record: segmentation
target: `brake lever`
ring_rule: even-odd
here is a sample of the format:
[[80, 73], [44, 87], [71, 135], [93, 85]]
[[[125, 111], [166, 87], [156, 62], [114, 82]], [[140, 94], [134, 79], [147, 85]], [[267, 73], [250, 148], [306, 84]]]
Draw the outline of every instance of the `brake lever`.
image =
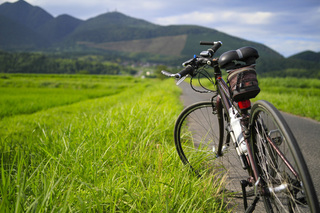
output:
[[200, 56], [208, 58], [209, 57], [211, 57], [211, 55], [209, 51], [202, 51], [200, 54]]

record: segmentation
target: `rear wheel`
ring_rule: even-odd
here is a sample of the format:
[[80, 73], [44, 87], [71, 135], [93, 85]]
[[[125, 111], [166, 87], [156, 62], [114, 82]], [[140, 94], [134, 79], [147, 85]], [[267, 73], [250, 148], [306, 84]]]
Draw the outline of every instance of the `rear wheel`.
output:
[[175, 143], [177, 151], [183, 163], [189, 166], [196, 174], [200, 176], [207, 172], [213, 171], [226, 178], [227, 187], [226, 187], [227, 191], [240, 192], [241, 188], [240, 181], [248, 178], [248, 172], [242, 168], [239, 158], [234, 148], [233, 144], [229, 143], [228, 140], [224, 140], [225, 126], [224, 126], [222, 109], [219, 113], [216, 106], [216, 102], [199, 102], [188, 107], [183, 110], [176, 121], [174, 133]]
[[255, 161], [260, 174], [261, 182], [265, 187], [265, 191], [263, 198], [267, 211], [272, 212], [319, 212], [319, 205], [310, 175], [303, 157], [296, 141], [291, 131], [280, 113], [273, 105], [266, 101], [257, 101], [252, 107], [250, 120], [251, 128], [251, 145]]

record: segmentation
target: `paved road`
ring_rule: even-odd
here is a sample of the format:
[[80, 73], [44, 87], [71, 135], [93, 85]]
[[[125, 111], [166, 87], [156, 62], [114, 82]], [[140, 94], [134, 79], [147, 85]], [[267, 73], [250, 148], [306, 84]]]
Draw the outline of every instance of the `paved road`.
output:
[[[282, 113], [285, 119], [295, 136], [298, 142], [312, 177], [315, 188], [317, 192], [318, 198], [320, 200], [320, 147], [320, 122], [314, 121], [310, 119], [300, 117], [291, 115], [286, 113]], [[191, 89], [189, 83], [183, 82], [180, 86], [183, 91], [181, 98], [185, 106], [189, 105], [196, 102], [206, 100], [210, 100], [211, 96], [210, 94], [201, 94], [196, 92]]]

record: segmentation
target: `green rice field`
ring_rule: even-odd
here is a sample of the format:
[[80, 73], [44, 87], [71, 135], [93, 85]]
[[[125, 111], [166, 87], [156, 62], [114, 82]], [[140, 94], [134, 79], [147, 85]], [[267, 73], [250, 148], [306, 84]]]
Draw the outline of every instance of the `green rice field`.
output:
[[275, 105], [279, 110], [300, 116], [310, 118], [315, 120], [320, 121], [320, 79], [309, 79], [287, 78], [258, 78], [259, 82], [259, 86], [261, 90], [260, 94], [252, 101], [256, 100], [263, 99], [268, 101]]
[[[142, 79], [124, 76], [80, 75], [41, 75], [1, 74], [0, 82], [0, 212], [226, 212], [231, 211], [226, 194], [220, 192], [226, 182], [212, 172], [199, 179], [183, 166], [175, 150], [173, 139], [174, 122], [183, 107], [179, 98], [181, 91], [171, 80]], [[259, 78], [261, 93], [253, 100], [266, 99], [283, 111], [315, 119], [320, 121], [320, 81], [307, 79], [285, 79]]]
[[173, 143], [173, 129], [175, 120], [182, 108], [179, 98], [181, 92], [170, 79], [165, 81], [116, 76], [64, 75], [0, 75], [0, 212], [224, 212], [231, 211], [225, 198], [225, 194], [221, 192], [224, 182], [212, 173], [199, 179], [184, 167], [180, 161]]

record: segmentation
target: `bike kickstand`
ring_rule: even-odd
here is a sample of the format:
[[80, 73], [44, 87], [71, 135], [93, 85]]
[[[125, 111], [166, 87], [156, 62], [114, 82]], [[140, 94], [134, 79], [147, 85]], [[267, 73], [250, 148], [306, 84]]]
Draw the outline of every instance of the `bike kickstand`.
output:
[[247, 199], [246, 192], [246, 188], [249, 184], [247, 180], [241, 180], [240, 182], [242, 190], [243, 198], [243, 202], [245, 210], [247, 209]]
[[260, 198], [259, 194], [258, 196], [257, 194], [252, 204], [248, 207], [247, 197], [246, 192], [246, 188], [249, 184], [250, 183], [246, 180], [241, 180], [240, 182], [242, 190], [243, 197], [243, 201], [245, 212], [246, 213], [252, 213], [255, 209], [256, 205]]
[[254, 200], [251, 206], [247, 209], [246, 209], [245, 213], [252, 213], [255, 209], [256, 205], [260, 198], [260, 197], [261, 196], [257, 195]]

